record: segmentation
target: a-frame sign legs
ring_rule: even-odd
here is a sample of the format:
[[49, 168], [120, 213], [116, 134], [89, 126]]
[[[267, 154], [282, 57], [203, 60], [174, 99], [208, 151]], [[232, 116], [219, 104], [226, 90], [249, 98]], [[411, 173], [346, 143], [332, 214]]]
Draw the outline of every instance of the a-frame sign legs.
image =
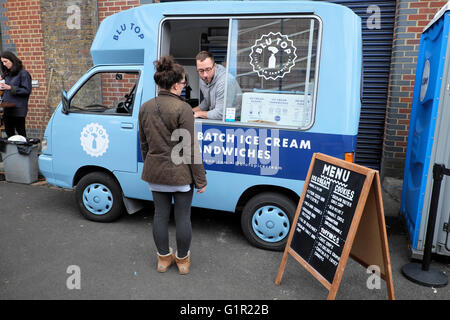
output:
[[[280, 285], [284, 272], [288, 257], [289, 251], [289, 250], [288, 246], [287, 246], [282, 257], [281, 263], [279, 268], [277, 276], [275, 282], [276, 285]], [[288, 243], [289, 245], [289, 240]]]
[[380, 267], [380, 276], [386, 283], [388, 299], [395, 300], [389, 251], [383, 204], [382, 199], [380, 178], [378, 172], [376, 172], [366, 203], [353, 244], [350, 257], [365, 267], [373, 265]]

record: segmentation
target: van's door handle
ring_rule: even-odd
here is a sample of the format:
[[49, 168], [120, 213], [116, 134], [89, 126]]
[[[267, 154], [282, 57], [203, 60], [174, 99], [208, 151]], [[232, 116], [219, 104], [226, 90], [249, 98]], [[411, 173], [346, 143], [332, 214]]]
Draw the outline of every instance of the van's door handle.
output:
[[133, 123], [129, 123], [123, 122], [121, 124], [121, 128], [126, 129], [133, 129], [134, 127]]

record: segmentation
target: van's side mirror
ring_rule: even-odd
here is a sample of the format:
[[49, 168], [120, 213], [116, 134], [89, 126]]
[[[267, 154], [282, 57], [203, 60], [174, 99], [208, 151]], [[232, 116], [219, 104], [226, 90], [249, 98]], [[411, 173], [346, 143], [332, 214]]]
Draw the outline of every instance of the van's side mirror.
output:
[[69, 112], [69, 100], [67, 94], [65, 90], [62, 90], [61, 94], [62, 106], [62, 111], [64, 114], [68, 114]]

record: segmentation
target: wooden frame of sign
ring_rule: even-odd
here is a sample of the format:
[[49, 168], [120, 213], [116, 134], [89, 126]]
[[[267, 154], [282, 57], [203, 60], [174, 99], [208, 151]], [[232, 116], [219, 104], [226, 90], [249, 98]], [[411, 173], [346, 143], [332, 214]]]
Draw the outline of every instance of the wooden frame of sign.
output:
[[394, 293], [381, 190], [381, 185], [378, 171], [374, 170], [319, 153], [315, 153], [312, 159], [284, 252], [275, 283], [280, 285], [289, 254], [304, 267], [324, 286], [329, 290], [328, 300], [335, 299], [342, 277], [349, 256], [365, 267], [375, 266], [379, 268], [381, 278], [386, 281], [388, 299], [395, 300]]

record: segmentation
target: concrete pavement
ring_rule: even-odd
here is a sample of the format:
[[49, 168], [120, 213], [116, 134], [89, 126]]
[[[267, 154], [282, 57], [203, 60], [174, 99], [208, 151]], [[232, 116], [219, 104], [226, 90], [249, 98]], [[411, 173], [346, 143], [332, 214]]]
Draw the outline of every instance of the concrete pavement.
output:
[[[277, 287], [274, 283], [283, 253], [262, 250], [250, 246], [241, 233], [239, 218], [231, 214], [206, 210], [194, 209], [192, 215], [193, 229], [191, 274], [184, 276], [179, 275], [174, 267], [163, 275], [155, 271], [156, 259], [151, 230], [153, 214], [151, 206], [131, 216], [127, 215], [117, 222], [104, 224], [87, 221], [81, 217], [75, 204], [73, 192], [44, 185], [24, 185], [1, 181], [0, 189], [0, 300], [19, 299], [100, 299], [200, 300], [325, 300], [329, 292], [291, 257], [289, 257], [281, 285]], [[448, 300], [450, 296], [450, 287], [432, 288], [417, 285], [404, 278], [401, 273], [401, 267], [410, 261], [407, 234], [399, 219], [387, 216], [387, 228], [395, 294], [396, 298], [402, 300]], [[381, 281], [380, 289], [368, 289], [367, 282], [369, 275], [363, 267], [349, 258], [337, 296], [337, 300], [383, 300], [387, 298], [385, 282]], [[74, 266], [80, 269], [80, 289], [68, 289]], [[448, 261], [433, 261], [432, 266], [450, 274]], [[172, 246], [174, 246], [174, 223], [170, 227]]]

